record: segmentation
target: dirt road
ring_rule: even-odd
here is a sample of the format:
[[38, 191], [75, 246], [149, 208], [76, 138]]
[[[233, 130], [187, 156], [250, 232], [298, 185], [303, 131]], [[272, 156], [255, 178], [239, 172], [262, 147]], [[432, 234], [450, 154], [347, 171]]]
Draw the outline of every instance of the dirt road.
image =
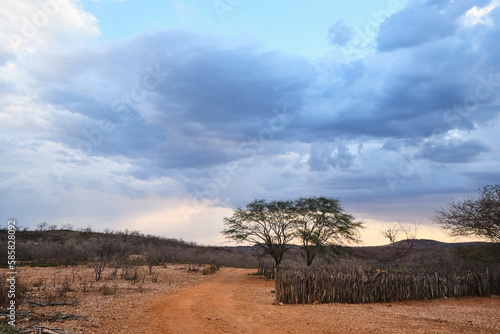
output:
[[259, 277], [250, 275], [254, 270], [223, 268], [215, 275], [197, 285], [184, 288], [175, 293], [166, 295], [154, 302], [151, 308], [155, 332], [168, 333], [359, 333], [500, 333], [500, 297], [454, 299], [381, 304], [356, 304], [292, 305], [278, 306], [272, 305], [274, 283]]

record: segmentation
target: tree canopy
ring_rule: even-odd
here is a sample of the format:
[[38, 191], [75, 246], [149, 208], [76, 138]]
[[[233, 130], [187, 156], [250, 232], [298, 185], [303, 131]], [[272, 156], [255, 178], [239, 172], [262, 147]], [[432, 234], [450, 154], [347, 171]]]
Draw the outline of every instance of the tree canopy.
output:
[[329, 246], [358, 240], [358, 232], [363, 223], [354, 221], [354, 217], [343, 210], [338, 199], [321, 197], [302, 198], [292, 201], [277, 201], [255, 200], [247, 205], [246, 209], [237, 208], [232, 217], [224, 219], [226, 227], [222, 232], [226, 237], [240, 242], [247, 241], [262, 248], [264, 252], [272, 257], [278, 267], [281, 262], [285, 253], [291, 246], [293, 241], [298, 242], [305, 252], [307, 265], [311, 264], [317, 253]]
[[226, 227], [222, 232], [226, 237], [240, 242], [247, 241], [262, 248], [264, 252], [272, 257], [277, 265], [281, 263], [284, 253], [290, 248], [290, 241], [294, 238], [293, 223], [293, 203], [290, 201], [274, 201], [268, 202], [262, 199], [257, 199], [247, 205], [246, 209], [237, 208], [232, 217], [224, 219]]
[[483, 238], [496, 243], [500, 243], [500, 185], [488, 185], [478, 190], [480, 194], [476, 197], [461, 201], [452, 200], [448, 207], [437, 210], [432, 218], [434, 222], [440, 225], [454, 236], [475, 236]]
[[307, 266], [311, 265], [317, 253], [324, 251], [327, 247], [345, 243], [346, 242], [355, 242], [359, 241], [358, 234], [359, 229], [363, 227], [361, 222], [356, 222], [353, 216], [344, 211], [338, 199], [322, 197], [310, 197], [308, 198], [300, 198], [295, 201], [295, 219], [294, 224], [296, 231], [296, 236], [300, 241], [302, 247], [306, 254], [306, 260]]

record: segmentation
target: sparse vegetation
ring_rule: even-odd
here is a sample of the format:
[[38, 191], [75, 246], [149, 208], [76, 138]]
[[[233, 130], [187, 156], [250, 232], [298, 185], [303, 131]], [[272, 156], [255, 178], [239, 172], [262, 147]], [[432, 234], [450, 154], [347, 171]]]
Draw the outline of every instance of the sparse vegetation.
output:
[[[17, 231], [18, 248], [16, 252], [19, 268], [25, 266], [32, 270], [46, 270], [47, 274], [26, 283], [20, 270], [16, 292], [17, 302], [25, 307], [66, 306], [76, 305], [79, 301], [76, 297], [115, 299], [130, 293], [146, 293], [171, 282], [170, 277], [164, 275], [165, 269], [195, 277], [216, 274], [220, 266], [258, 268], [258, 273], [275, 280], [277, 263], [283, 268], [275, 282], [275, 297], [286, 303], [329, 302], [386, 302], [412, 299], [483, 295], [500, 292], [500, 265], [498, 261], [498, 243], [480, 243], [449, 244], [416, 239], [417, 227], [408, 230], [400, 225], [389, 226], [384, 232], [390, 245], [375, 247], [346, 247], [341, 241], [357, 241], [357, 232], [362, 226], [328, 199], [310, 198], [287, 202], [254, 201], [247, 210], [241, 210], [226, 220], [226, 234], [239, 240], [254, 240], [255, 246], [223, 247], [206, 247], [183, 241], [142, 235], [139, 231], [116, 232], [108, 230], [102, 233], [89, 228], [78, 231], [68, 229], [60, 230], [41, 225], [37, 231]], [[2, 236], [6, 231], [0, 230], [0, 253], [5, 254], [6, 248]], [[5, 301], [6, 286], [0, 282], [0, 301]], [[244, 231], [237, 228], [251, 221], [253, 225], [247, 225]], [[262, 233], [249, 239], [245, 233]], [[261, 224], [261, 219], [267, 219], [269, 224]]]
[[[395, 264], [398, 268], [402, 260], [402, 259], [409, 255], [412, 250], [413, 250], [418, 231], [419, 224], [415, 224], [414, 226], [410, 226], [404, 227], [398, 220], [396, 224], [392, 225], [386, 225], [385, 230], [381, 232], [383, 236], [388, 239], [394, 258]], [[404, 234], [402, 238], [399, 235]]]
[[[175, 276], [184, 278], [176, 281], [172, 279], [174, 265], [154, 267], [151, 275], [147, 265], [129, 267], [132, 276], [136, 276], [136, 285], [132, 288], [126, 277], [113, 277], [111, 270], [107, 269], [102, 272], [100, 280], [96, 282], [94, 270], [90, 265], [81, 265], [77, 267], [66, 268], [61, 266], [57, 271], [57, 280], [54, 280], [54, 272], [52, 268], [32, 267], [17, 267], [23, 275], [18, 274], [19, 283], [16, 287], [16, 304], [18, 308], [16, 323], [21, 327], [31, 324], [37, 324], [43, 321], [51, 323], [57, 321], [84, 320], [84, 318], [67, 313], [72, 307], [86, 304], [81, 301], [97, 300], [108, 297], [128, 296], [132, 293], [144, 293], [154, 289], [161, 290], [173, 284], [177, 284], [186, 280], [186, 276], [192, 276], [203, 277], [201, 270], [197, 275], [187, 275], [187, 270], [177, 270]], [[4, 294], [6, 291], [5, 282], [3, 278], [0, 282], [0, 299], [2, 303], [9, 300]], [[203, 274], [212, 274], [218, 270], [219, 266], [205, 266], [206, 270]], [[42, 313], [36, 310], [43, 307], [51, 310]], [[49, 314], [54, 309], [63, 310], [57, 314]]]
[[110, 286], [108, 285], [102, 285], [104, 286], [100, 287], [99, 292], [103, 295], [115, 295], [117, 290], [117, 285]]
[[[73, 266], [84, 263], [95, 267], [95, 277], [98, 281], [103, 271], [111, 268], [116, 276], [121, 268], [130, 265], [147, 265], [150, 272], [154, 266], [166, 263], [200, 263], [238, 267], [257, 267], [258, 260], [255, 248], [243, 247], [235, 249], [228, 247], [212, 247], [199, 246], [194, 243], [154, 236], [145, 236], [136, 231], [132, 233], [127, 231], [109, 231], [102, 233], [93, 230], [89, 227], [80, 231], [62, 230], [16, 231], [17, 246], [16, 259], [18, 265], [26, 265], [37, 267]], [[7, 263], [7, 230], [0, 230], [0, 266], [6, 267]]]
[[488, 185], [479, 190], [479, 196], [461, 201], [452, 200], [447, 208], [442, 208], [436, 211], [433, 217], [433, 221], [440, 225], [454, 236], [471, 236], [480, 237], [495, 243], [500, 244], [500, 184], [495, 185]]
[[11, 326], [6, 323], [0, 323], [0, 333], [5, 334], [12, 334], [19, 333], [20, 331], [20, 329]]
[[275, 262], [276, 266], [279, 266], [285, 254], [291, 247], [291, 242], [295, 236], [295, 231], [293, 223], [294, 219], [294, 209], [292, 201], [269, 201], [257, 199], [247, 205], [246, 209], [238, 208], [231, 217], [224, 219], [226, 227], [222, 233], [228, 238], [241, 242], [246, 241], [260, 248], [262, 252], [270, 256]]
[[318, 253], [322, 253], [330, 247], [347, 242], [354, 242], [359, 241], [358, 231], [364, 226], [361, 222], [356, 222], [353, 216], [344, 211], [338, 199], [322, 197], [308, 197], [295, 200], [279, 201], [254, 200], [244, 209], [238, 208], [231, 217], [224, 219], [226, 227], [221, 233], [228, 238], [240, 242], [246, 241], [262, 249], [263, 253], [269, 255], [275, 262], [277, 269], [283, 260], [284, 256], [292, 247], [292, 242], [297, 241], [306, 254], [306, 266], [310, 266]]
[[212, 265], [206, 268], [205, 268], [201, 271], [203, 275], [212, 275], [216, 273], [220, 268], [219, 266]]
[[[110, 232], [102, 233], [88, 229], [84, 231], [51, 230], [39, 231], [20, 231], [16, 234], [21, 248], [18, 279], [19, 305], [25, 309], [44, 307], [67, 307], [62, 311], [63, 319], [50, 313], [50, 319], [61, 319], [70, 323], [73, 318], [70, 309], [84, 300], [104, 299], [113, 301], [134, 294], [146, 294], [172, 283], [171, 275], [182, 274], [193, 278], [216, 274], [221, 266], [244, 266], [256, 269], [270, 279], [274, 279], [276, 262], [259, 247], [204, 247], [191, 243], [148, 236], [143, 236], [138, 233]], [[456, 290], [465, 291], [465, 295], [486, 295], [485, 284], [489, 284], [492, 293], [500, 293], [498, 258], [490, 252], [495, 246], [490, 243], [445, 244], [428, 240], [413, 239], [412, 251], [400, 259], [394, 259], [393, 245], [374, 247], [346, 247], [343, 252], [321, 252], [314, 259], [314, 264], [307, 267], [307, 255], [299, 245], [290, 245], [282, 260], [283, 275], [293, 278], [293, 284], [279, 276], [276, 282], [281, 288], [272, 290], [275, 297], [285, 302], [340, 302], [370, 302], [396, 300], [405, 300], [405, 290], [412, 293], [407, 298], [430, 298], [457, 295], [448, 293]], [[335, 272], [336, 282], [326, 280], [333, 275], [327, 270], [324, 276], [317, 268], [333, 264], [344, 269]], [[24, 270], [43, 271], [45, 275], [25, 279], [23, 275]], [[445, 275], [440, 273], [437, 279], [434, 273], [437, 268], [454, 268]], [[294, 276], [287, 271], [289, 267], [301, 268], [297, 272], [304, 271], [304, 275]], [[326, 297], [331, 290], [344, 291], [343, 296], [337, 294]], [[362, 274], [349, 278], [348, 272], [357, 270]], [[350, 292], [344, 286], [354, 286], [358, 289]], [[485, 276], [485, 267], [489, 268], [489, 281]], [[0, 287], [0, 297], [6, 292], [5, 287]], [[435, 287], [435, 290], [425, 290], [420, 286]], [[302, 293], [309, 292], [301, 295], [292, 295], [291, 290]], [[399, 290], [389, 290], [390, 286], [398, 286]], [[338, 282], [343, 282], [344, 289], [338, 287]], [[37, 247], [42, 251], [36, 252]]]
[[364, 227], [361, 222], [355, 221], [354, 217], [346, 212], [342, 207], [338, 199], [322, 197], [310, 197], [308, 198], [300, 198], [294, 202], [294, 209], [295, 217], [293, 218], [294, 224], [296, 230], [295, 235], [306, 255], [306, 265], [310, 266], [318, 253], [323, 253], [327, 251], [329, 247], [353, 242], [359, 242], [359, 231]]

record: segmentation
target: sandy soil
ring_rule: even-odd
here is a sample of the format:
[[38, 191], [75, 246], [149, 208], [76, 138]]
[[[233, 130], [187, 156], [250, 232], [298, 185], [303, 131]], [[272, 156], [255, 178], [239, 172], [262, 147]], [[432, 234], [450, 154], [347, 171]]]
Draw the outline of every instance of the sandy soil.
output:
[[[39, 321], [35, 326], [56, 329], [63, 329], [70, 333], [100, 334], [123, 333], [161, 333], [152, 329], [153, 315], [148, 308], [158, 297], [177, 291], [186, 286], [191, 286], [209, 278], [198, 273], [188, 271], [188, 265], [170, 265], [159, 267], [154, 267], [153, 275], [149, 274], [148, 267], [138, 267], [138, 279], [134, 281], [117, 278], [113, 278], [111, 269], [106, 269], [101, 280], [95, 283], [95, 275], [92, 269], [86, 266], [70, 267], [51, 267], [47, 268], [35, 267], [17, 267], [17, 278], [25, 287], [29, 287], [25, 299], [18, 312], [30, 311], [29, 316], [19, 319], [16, 323], [18, 327], [25, 327]], [[51, 306], [41, 307], [27, 302], [30, 301], [57, 302], [71, 302], [75, 300], [79, 302], [73, 306]], [[73, 315], [79, 318], [64, 321], [50, 322], [43, 320], [58, 314]], [[0, 274], [7, 271], [2, 269]]]
[[[70, 320], [55, 323], [41, 322], [40, 326], [65, 329], [70, 333], [184, 333], [390, 333], [500, 333], [500, 297], [451, 299], [383, 304], [356, 304], [290, 305], [272, 305], [274, 283], [259, 276], [250, 275], [256, 270], [223, 268], [213, 276], [205, 276], [182, 269], [178, 266], [156, 267], [158, 282], [152, 282], [145, 268], [141, 269], [144, 276], [134, 286], [130, 281], [109, 279], [109, 273], [101, 282], [90, 284], [82, 292], [81, 280], [90, 280], [92, 273], [90, 268], [80, 268], [71, 290], [63, 297], [69, 301], [76, 299], [80, 301], [77, 305], [41, 307], [30, 305], [31, 314], [20, 325], [25, 326], [45, 316], [56, 314], [73, 314], [87, 320]], [[53, 272], [57, 272], [55, 289], [60, 289], [63, 280], [73, 280], [71, 268], [24, 268], [20, 274], [22, 280], [29, 285], [42, 281], [40, 286], [31, 288], [28, 300], [39, 300], [54, 292]], [[113, 288], [111, 296], [102, 292], [104, 285]]]
[[151, 308], [154, 315], [156, 329], [163, 333], [500, 333], [500, 297], [453, 299], [383, 304], [361, 304], [287, 305], [281, 306], [273, 305], [273, 282], [267, 281], [260, 277], [249, 276], [254, 270], [226, 268], [213, 277], [193, 287], [186, 288], [158, 299]]

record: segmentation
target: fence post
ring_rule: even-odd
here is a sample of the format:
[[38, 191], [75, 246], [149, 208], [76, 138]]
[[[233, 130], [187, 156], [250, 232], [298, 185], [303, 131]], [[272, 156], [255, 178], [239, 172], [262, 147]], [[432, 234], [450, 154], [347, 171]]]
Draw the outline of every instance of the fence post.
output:
[[484, 295], [488, 297], [492, 296], [491, 295], [490, 286], [490, 281], [489, 270], [487, 267], [486, 269], [484, 281]]

